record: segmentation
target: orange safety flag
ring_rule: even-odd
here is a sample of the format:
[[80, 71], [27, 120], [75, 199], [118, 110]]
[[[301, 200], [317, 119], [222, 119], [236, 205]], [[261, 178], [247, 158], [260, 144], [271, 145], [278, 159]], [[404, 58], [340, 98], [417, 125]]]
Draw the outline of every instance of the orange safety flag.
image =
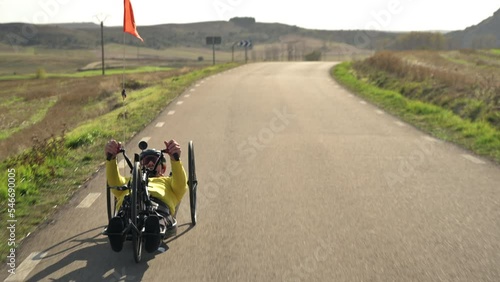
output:
[[140, 36], [137, 31], [134, 18], [132, 7], [130, 0], [124, 0], [124, 32], [131, 34], [138, 38], [142, 41], [144, 41]]

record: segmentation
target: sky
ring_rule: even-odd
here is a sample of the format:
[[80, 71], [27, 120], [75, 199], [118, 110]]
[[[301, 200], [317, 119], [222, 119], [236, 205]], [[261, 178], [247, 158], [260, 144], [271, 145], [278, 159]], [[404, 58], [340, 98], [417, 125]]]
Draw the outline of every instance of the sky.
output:
[[[316, 0], [194, 0], [131, 0], [138, 30], [140, 33], [140, 26], [177, 23], [190, 23], [212, 21], [226, 21], [233, 17], [253, 17], [258, 22], [287, 24], [309, 29], [336, 30], [345, 30], [362, 29], [392, 31], [440, 31], [461, 30], [479, 23], [500, 9], [500, 0], [455, 1], [443, 0], [346, 0], [338, 1]], [[0, 0], [0, 23], [19, 22], [39, 24], [81, 22], [90, 22], [99, 23], [104, 20], [104, 26], [121, 26], [123, 22], [123, 0]]]

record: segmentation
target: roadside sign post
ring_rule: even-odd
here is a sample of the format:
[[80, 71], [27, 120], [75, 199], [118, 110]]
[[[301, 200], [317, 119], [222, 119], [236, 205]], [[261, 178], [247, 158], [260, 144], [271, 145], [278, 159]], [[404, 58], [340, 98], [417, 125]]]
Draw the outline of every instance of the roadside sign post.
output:
[[208, 45], [212, 45], [213, 53], [213, 65], [215, 65], [215, 44], [220, 45], [222, 40], [220, 36], [208, 36], [210, 37], [206, 37], [206, 44]]
[[[253, 46], [251, 41], [249, 40], [242, 40], [237, 43], [234, 44], [241, 47], [245, 47], [245, 63], [247, 63], [248, 59], [248, 48], [252, 48]], [[234, 56], [234, 45], [233, 46], [233, 58]]]

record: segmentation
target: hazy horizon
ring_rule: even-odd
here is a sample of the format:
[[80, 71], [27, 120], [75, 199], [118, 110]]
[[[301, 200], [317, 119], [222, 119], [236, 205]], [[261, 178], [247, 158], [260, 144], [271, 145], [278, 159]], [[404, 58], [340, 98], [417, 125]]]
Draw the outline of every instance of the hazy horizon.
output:
[[[464, 29], [477, 24], [491, 16], [500, 8], [500, 2], [492, 0], [479, 0], [472, 3], [468, 2], [436, 1], [424, 0], [417, 1], [407, 0], [352, 0], [337, 6], [317, 0], [302, 2], [279, 1], [267, 2], [260, 0], [251, 1], [235, 0], [219, 0], [197, 1], [189, 0], [173, 3], [160, 2], [156, 3], [147, 3], [135, 0], [131, 0], [133, 7], [137, 27], [165, 24], [184, 24], [217, 21], [226, 21], [234, 17], [252, 17], [261, 23], [279, 23], [308, 29], [329, 30], [374, 30], [394, 32], [415, 31], [434, 31], [445, 32]], [[105, 26], [122, 26], [123, 17], [123, 0], [106, 1], [89, 0], [84, 2], [74, 2], [67, 0], [24, 0], [23, 7], [19, 9], [19, 1], [3, 0], [0, 4], [0, 23], [9, 23], [16, 22], [36, 24], [97, 23], [103, 20]]]

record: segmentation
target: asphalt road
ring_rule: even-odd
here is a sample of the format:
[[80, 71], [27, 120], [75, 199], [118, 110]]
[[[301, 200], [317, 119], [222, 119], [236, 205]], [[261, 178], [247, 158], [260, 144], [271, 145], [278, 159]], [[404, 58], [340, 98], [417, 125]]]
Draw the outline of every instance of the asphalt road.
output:
[[[103, 170], [56, 215], [53, 221], [30, 236], [18, 251], [16, 275], [8, 279], [23, 281], [500, 281], [500, 168], [453, 145], [434, 139], [363, 101], [337, 85], [329, 76], [330, 62], [305, 63], [262, 63], [250, 64], [203, 80], [187, 90], [127, 146], [129, 152], [138, 151], [136, 144], [146, 136], [153, 147], [159, 148], [163, 139], [175, 138], [184, 148], [182, 159], [187, 170], [187, 141], [194, 140], [199, 184], [198, 201], [198, 225], [190, 227], [188, 196], [181, 205], [178, 217], [180, 226], [177, 237], [167, 240], [164, 251], [145, 255], [141, 264], [133, 261], [131, 243], [127, 242], [121, 254], [112, 252], [105, 237], [100, 234], [106, 224]], [[6, 270], [1, 273], [1, 281], [8, 275]]]

